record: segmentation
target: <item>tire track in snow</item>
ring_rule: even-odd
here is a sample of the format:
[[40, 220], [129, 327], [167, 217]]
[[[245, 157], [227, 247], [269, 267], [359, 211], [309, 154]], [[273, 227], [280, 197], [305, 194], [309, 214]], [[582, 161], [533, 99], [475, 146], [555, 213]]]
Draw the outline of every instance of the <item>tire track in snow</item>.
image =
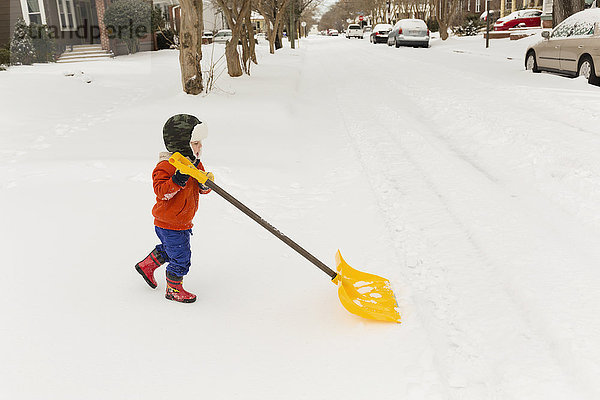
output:
[[[427, 327], [420, 318], [419, 314], [414, 312], [415, 307], [410, 285], [407, 285], [407, 279], [403, 270], [397, 270], [384, 271], [385, 275], [390, 278], [395, 289], [402, 312], [403, 322], [395, 336], [395, 342], [389, 343], [386, 353], [379, 356], [396, 357], [396, 388], [394, 393], [404, 399], [423, 400], [447, 400], [449, 396], [447, 385], [441, 378], [437, 364], [436, 346], [431, 341]], [[316, 75], [329, 77], [323, 81], [314, 82], [307, 79], [303, 82], [304, 87], [301, 92], [309, 93], [313, 96], [326, 96], [330, 98], [335, 94], [331, 89], [329, 75], [325, 70], [323, 74], [316, 74], [312, 71], [304, 75], [313, 77]], [[388, 247], [395, 256], [390, 261], [389, 265], [401, 265], [406, 264], [403, 253], [393, 241], [395, 236], [388, 234], [392, 229], [402, 229], [400, 224], [390, 224], [388, 218], [382, 218], [383, 222], [386, 226], [388, 237]], [[328, 123], [340, 131], [339, 126], [344, 124], [343, 118], [338, 123], [338, 113], [333, 112]], [[308, 57], [307, 69], [323, 69], [321, 61]], [[348, 135], [341, 130], [341, 138], [347, 145], [348, 150], [352, 151], [353, 145], [344, 140]], [[385, 215], [379, 198], [375, 195], [379, 208], [379, 214]], [[370, 179], [375, 177], [370, 177], [359, 184], [371, 186]], [[356, 152], [360, 165], [365, 163], [361, 154]], [[335, 111], [336, 106], [334, 101], [333, 106]], [[362, 170], [368, 170], [363, 165]], [[350, 177], [355, 176], [350, 172]]]
[[[455, 215], [442, 194], [429, 179], [426, 172], [421, 169], [414, 159], [411, 160], [406, 147], [404, 149], [404, 157], [410, 161], [409, 163], [413, 170], [416, 170], [421, 177], [425, 180], [429, 180], [429, 189], [435, 193], [441, 203], [445, 204], [445, 211], [450, 214], [450, 217], [457, 226], [458, 225], [472, 248], [469, 252], [482, 261], [482, 264], [486, 265], [485, 253], [481, 247], [473, 240], [473, 234], [461, 223], [460, 218]], [[377, 149], [375, 148], [367, 149], [363, 146], [359, 151], [363, 153], [372, 150], [375, 152], [366, 158], [367, 170], [371, 169], [369, 176], [375, 176], [379, 174], [388, 174], [384, 179], [380, 179], [380, 182], [376, 182], [376, 187], [393, 186], [396, 182], [405, 178], [404, 176], [394, 177], [395, 176], [390, 177], [389, 166], [393, 159], [393, 152], [388, 149], [386, 154], [385, 149]], [[337, 94], [337, 101], [350, 108], [352, 111], [348, 113], [343, 113], [346, 120], [353, 121], [355, 123], [349, 124], [348, 132], [355, 142], [366, 143], [371, 139], [375, 138], [380, 141], [381, 137], [373, 135], [373, 130], [371, 129], [370, 133], [360, 129], [361, 123], [357, 119], [360, 114], [360, 110], [352, 109], [353, 103], [346, 101], [351, 93], [344, 95]], [[393, 216], [397, 211], [394, 206], [394, 202], [389, 200], [391, 198], [384, 193], [380, 197], [380, 203], [382, 203], [387, 210], [384, 210], [385, 213]], [[479, 350], [463, 352], [464, 348], [455, 352], [454, 356], [448, 364], [450, 365], [452, 361], [462, 356], [466, 357], [467, 362], [471, 362], [476, 355], [483, 352]], [[476, 169], [492, 182], [497, 181], [497, 179], [491, 178], [491, 174], [487, 173], [481, 167], [477, 167], [473, 162], [461, 156], [455, 149], [451, 149], [462, 161], [470, 164], [472, 168]], [[431, 277], [437, 273], [442, 275], [449, 273], [442, 268], [434, 272], [427, 274], [424, 280], [416, 276], [415, 281], [421, 280], [421, 284], [427, 285]], [[383, 127], [380, 122], [377, 126], [382, 128], [382, 131], [386, 132], [385, 143], [384, 147], [388, 147], [393, 141], [394, 135], [389, 131], [388, 127]], [[455, 326], [455, 324], [448, 324], [452, 333], [448, 336], [460, 336], [461, 332], [456, 330], [452, 330]], [[459, 378], [455, 377], [450, 379], [450, 386], [459, 387], [461, 383], [456, 381], [461, 379]], [[483, 375], [485, 381], [494, 380], [490, 378], [493, 373], [489, 372]], [[442, 284], [435, 287], [436, 290], [427, 290], [430, 294], [447, 285]], [[420, 143], [421, 147], [433, 146], [425, 140], [427, 143]], [[522, 347], [527, 348], [530, 344], [526, 339]], [[441, 298], [441, 303], [444, 304], [448, 303], [445, 298]], [[529, 332], [528, 337], [535, 337], [534, 332]], [[489, 266], [489, 262], [487, 262], [489, 271], [486, 272], [489, 273], [494, 271]], [[375, 161], [380, 161], [380, 165], [374, 167]], [[520, 320], [522, 327], [525, 323], [522, 317]], [[519, 310], [519, 308], [513, 306], [516, 310], [517, 315]], [[372, 174], [373, 170], [376, 170], [378, 174]], [[460, 396], [459, 389], [455, 395]], [[563, 388], [567, 393], [570, 389]], [[562, 390], [554, 391], [555, 394], [560, 392]], [[496, 382], [496, 390], [499, 383], [501, 382]], [[395, 121], [400, 125], [402, 121]], [[479, 389], [480, 393], [486, 389]], [[399, 236], [398, 234], [391, 233], [395, 236]], [[440, 346], [448, 348], [452, 346]], [[558, 376], [562, 375], [562, 373], [558, 372]], [[447, 293], [452, 290], [446, 289]], [[345, 85], [338, 85], [338, 87], [342, 87]], [[371, 87], [368, 84], [363, 86]], [[401, 142], [399, 147], [403, 147]], [[384, 158], [388, 162], [382, 161]], [[451, 295], [446, 298], [451, 299]], [[552, 374], [556, 376], [556, 371]], [[552, 358], [551, 355], [546, 358]], [[486, 367], [484, 363], [483, 365], [484, 369]], [[377, 91], [372, 94], [376, 95]], [[378, 90], [382, 88], [374, 88]], [[379, 193], [376, 189], [375, 193]], [[541, 349], [538, 345], [537, 349]], [[544, 346], [541, 347], [542, 351]]]
[[[579, 336], [578, 340], [586, 344], [590, 351], [592, 347], [589, 341], [594, 335], [595, 329], [589, 328], [579, 335], [574, 330], [575, 325], [563, 329], [564, 333], [552, 328], [552, 321], [540, 314], [541, 309], [529, 305], [526, 295], [511, 284], [510, 279], [498, 264], [492, 261], [487, 263], [490, 268], [498, 272], [503, 279], [506, 293], [510, 296], [517, 309], [522, 315], [522, 319], [530, 328], [537, 338], [541, 338], [545, 342], [543, 346], [570, 383], [573, 389], [580, 392], [579, 397], [597, 398], [600, 393], [595, 383], [594, 372], [599, 370], [599, 366], [591, 367], [585, 350], [580, 350], [578, 355], [573, 356], [571, 342], [574, 337]], [[528, 189], [524, 194], [521, 188], [498, 181], [498, 195], [505, 198], [505, 202], [514, 202], [519, 215], [534, 227], [526, 229], [540, 236], [543, 228], [537, 228], [541, 218], [550, 219], [557, 216], [553, 213], [532, 213], [533, 219], [527, 211], [536, 210], [540, 205], [549, 201]], [[415, 106], [415, 102], [408, 101], [404, 103], [402, 109], [407, 109], [413, 123], [421, 128], [416, 130], [426, 142], [434, 146], [431, 139], [448, 143], [452, 133], [446, 136], [438, 135], [443, 130], [431, 119], [425, 118], [421, 109]], [[566, 235], [552, 235], [545, 238], [550, 240], [549, 245], [565, 249], [556, 251], [558, 256], [570, 254], [569, 260], [575, 259], [579, 253], [587, 255], [582, 261], [598, 259], [598, 254], [587, 250], [597, 247], [593, 240], [583, 244], [577, 242], [570, 245], [577, 250], [571, 249], [568, 243], [573, 241]], [[589, 291], [597, 291], [598, 273], [593, 271], [569, 271], [570, 277], [557, 277], [565, 287], [572, 291], [576, 291], [580, 288]], [[569, 219], [566, 225], [557, 224], [553, 229], [560, 230], [569, 227], [584, 237], [587, 233], [579, 233], [580, 229], [576, 222]], [[469, 238], [484, 259], [491, 261], [482, 247], [470, 238], [477, 236], [469, 231]], [[507, 192], [515, 192], [515, 188], [525, 200], [515, 202]], [[419, 99], [417, 92], [402, 90], [403, 96], [413, 99]], [[382, 106], [388, 113], [380, 112], [385, 116], [394, 115], [393, 110], [389, 109], [388, 104]], [[566, 296], [580, 295], [583, 304], [590, 303], [585, 299], [591, 296], [574, 293]], [[597, 307], [588, 310], [588, 315], [597, 315]], [[400, 91], [401, 89], [394, 80], [391, 85]], [[579, 129], [582, 133], [591, 134], [587, 130]], [[451, 150], [460, 156], [460, 151], [456, 152], [453, 145]], [[577, 318], [572, 318], [572, 322], [578, 323]], [[585, 321], [585, 317], [579, 319], [579, 321]], [[595, 237], [594, 232], [587, 232]], [[468, 159], [463, 161], [472, 164]], [[551, 257], [540, 257], [540, 260]], [[475, 168], [480, 172], [481, 168]]]

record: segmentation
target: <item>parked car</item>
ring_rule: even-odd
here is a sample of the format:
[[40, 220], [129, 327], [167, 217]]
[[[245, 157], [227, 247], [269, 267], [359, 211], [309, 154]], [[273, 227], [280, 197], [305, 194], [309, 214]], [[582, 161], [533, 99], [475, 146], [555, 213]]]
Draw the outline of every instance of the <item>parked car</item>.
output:
[[368, 25], [366, 25], [365, 27], [364, 25], [363, 31], [364, 33], [368, 33], [372, 32], [372, 26]]
[[364, 37], [363, 31], [359, 24], [349, 24], [346, 31], [346, 36], [349, 40], [351, 37], [355, 37], [359, 39], [363, 39]]
[[204, 31], [201, 40], [202, 40], [202, 44], [208, 44], [212, 43], [213, 39], [213, 32], [211, 31]]
[[549, 71], [572, 76], [584, 76], [591, 84], [600, 84], [600, 7], [581, 11], [569, 17], [551, 31], [542, 31], [543, 40], [529, 47], [526, 52], [525, 59], [525, 68], [534, 72]]
[[497, 31], [508, 30], [512, 28], [519, 27], [541, 27], [541, 17], [542, 11], [535, 9], [526, 9], [513, 12], [507, 16], [500, 18], [494, 23], [494, 30]]
[[376, 24], [370, 36], [370, 40], [373, 44], [382, 43], [387, 43], [388, 34], [393, 29], [392, 25], [388, 24]]
[[[498, 10], [490, 10], [489, 14], [490, 16], [490, 22], [493, 23], [497, 19], [500, 14], [500, 11]], [[479, 17], [481, 21], [487, 21], [488, 13], [488, 11], [484, 11]]]
[[225, 43], [229, 41], [232, 37], [232, 30], [228, 29], [222, 29], [224, 30], [219, 30], [213, 37], [213, 42], [218, 43]]
[[338, 30], [334, 29], [329, 29], [328, 31], [328, 35], [331, 36], [338, 36], [339, 34]]
[[394, 45], [398, 49], [401, 45], [419, 47], [429, 47], [430, 33], [424, 20], [417, 19], [402, 19], [396, 23], [388, 35], [387, 42], [388, 46]]
[[256, 34], [255, 33], [255, 38], [258, 44], [259, 40], [260, 42], [264, 42], [268, 40], [266, 33], [260, 32]]

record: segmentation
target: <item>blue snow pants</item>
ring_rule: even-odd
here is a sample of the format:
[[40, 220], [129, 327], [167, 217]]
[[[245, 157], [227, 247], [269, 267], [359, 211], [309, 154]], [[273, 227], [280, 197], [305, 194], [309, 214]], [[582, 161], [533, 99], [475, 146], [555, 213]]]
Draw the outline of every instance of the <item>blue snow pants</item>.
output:
[[156, 249], [164, 258], [168, 263], [166, 270], [172, 274], [181, 277], [185, 276], [189, 271], [191, 263], [191, 257], [190, 236], [193, 234], [191, 229], [182, 231], [166, 229], [155, 226], [156, 233], [162, 244], [157, 245]]

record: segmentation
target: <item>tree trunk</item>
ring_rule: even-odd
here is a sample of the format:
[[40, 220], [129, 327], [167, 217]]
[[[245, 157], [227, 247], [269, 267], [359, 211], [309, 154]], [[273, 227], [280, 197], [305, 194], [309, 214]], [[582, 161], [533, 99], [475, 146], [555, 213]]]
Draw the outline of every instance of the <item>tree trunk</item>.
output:
[[265, 17], [267, 33], [267, 38], [269, 42], [269, 50], [270, 54], [274, 54], [275, 50], [275, 32], [272, 28], [271, 25], [271, 21], [267, 18]]
[[232, 77], [238, 77], [244, 74], [243, 73], [240, 61], [240, 57], [239, 53], [237, 49], [237, 38], [236, 41], [230, 40], [226, 45], [225, 51], [228, 73]]
[[247, 30], [248, 36], [249, 52], [250, 52], [249, 56], [251, 60], [254, 64], [258, 64], [255, 49], [254, 27], [251, 21], [251, 11], [249, 8], [245, 19], [245, 23]]
[[237, 49], [238, 42], [242, 34], [244, 16], [250, 8], [250, 0], [241, 0], [241, 6], [237, 1], [233, 1], [230, 9], [224, 0], [216, 0], [222, 10], [229, 26], [232, 31], [232, 37], [226, 45], [225, 52], [228, 70], [228, 74], [233, 77], [240, 77], [243, 73], [239, 53]]
[[196, 95], [202, 93], [203, 89], [201, 62], [202, 57], [201, 42], [201, 33], [203, 29], [203, 5], [202, 0], [181, 0], [180, 54], [179, 56], [183, 89], [185, 93]]
[[249, 60], [250, 56], [249, 45], [249, 38], [248, 40], [249, 33], [246, 26], [244, 26], [241, 33], [240, 37], [242, 48], [242, 56], [241, 60], [242, 68], [245, 73], [249, 75]]
[[448, 31], [448, 25], [445, 21], [441, 20], [438, 20], [439, 29], [440, 37], [442, 40], [446, 40], [449, 36]]
[[584, 0], [555, 0], [553, 4], [553, 26], [557, 27], [556, 26], [564, 20], [575, 13], [580, 11], [585, 8], [585, 4]]

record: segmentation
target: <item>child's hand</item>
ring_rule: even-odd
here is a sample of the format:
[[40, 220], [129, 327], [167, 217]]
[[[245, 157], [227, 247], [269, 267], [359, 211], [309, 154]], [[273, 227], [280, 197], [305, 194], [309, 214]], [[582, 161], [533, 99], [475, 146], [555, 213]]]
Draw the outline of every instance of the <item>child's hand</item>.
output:
[[199, 184], [199, 190], [200, 194], [207, 194], [211, 192], [211, 189], [203, 184]]
[[181, 173], [178, 169], [175, 174], [172, 177], [172, 181], [176, 184], [182, 187], [184, 187], [190, 177], [189, 175]]
[[207, 175], [208, 179], [214, 182], [215, 180], [214, 174], [211, 172], [209, 172], [205, 175]]

